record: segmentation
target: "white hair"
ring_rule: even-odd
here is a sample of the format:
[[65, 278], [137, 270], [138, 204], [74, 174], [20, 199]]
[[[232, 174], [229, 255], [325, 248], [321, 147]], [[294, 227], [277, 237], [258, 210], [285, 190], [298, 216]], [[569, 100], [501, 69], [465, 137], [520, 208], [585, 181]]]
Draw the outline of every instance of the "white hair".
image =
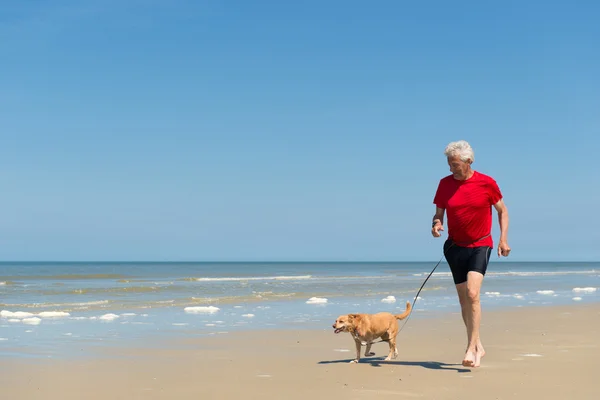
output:
[[474, 152], [469, 143], [463, 140], [458, 141], [452, 142], [447, 145], [444, 151], [445, 156], [448, 157], [460, 156], [461, 161], [466, 162], [469, 160], [474, 163]]

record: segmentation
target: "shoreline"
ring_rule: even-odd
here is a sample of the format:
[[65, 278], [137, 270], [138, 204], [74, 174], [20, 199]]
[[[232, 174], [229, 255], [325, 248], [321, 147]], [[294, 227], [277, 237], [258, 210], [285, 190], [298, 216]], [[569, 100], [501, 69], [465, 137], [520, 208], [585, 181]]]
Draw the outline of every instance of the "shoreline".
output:
[[[161, 320], [161, 316], [172, 314], [174, 309], [151, 310], [151, 314], [134, 314], [129, 317], [126, 313], [104, 322], [97, 318], [89, 322], [62, 318], [43, 319], [39, 325], [28, 325], [10, 322], [6, 319], [0, 319], [0, 355], [7, 359], [84, 359], [92, 355], [101, 355], [103, 350], [111, 347], [134, 346], [140, 343], [149, 348], [158, 348], [168, 343], [172, 344], [186, 338], [209, 339], [222, 336], [231, 337], [248, 334], [288, 333], [295, 330], [313, 332], [327, 331], [338, 315], [355, 312], [370, 312], [387, 311], [398, 313], [404, 310], [405, 300], [399, 300], [391, 306], [374, 301], [363, 305], [346, 305], [341, 307], [332, 303], [328, 304], [306, 305], [300, 302], [294, 307], [289, 306], [290, 302], [272, 303], [260, 311], [265, 314], [244, 314], [255, 312], [249, 304], [234, 310], [225, 309], [216, 313], [196, 314], [187, 315], [179, 310], [180, 317], [173, 317], [171, 321], [187, 321], [182, 323], [166, 322]], [[483, 328], [489, 315], [514, 312], [545, 313], [550, 309], [583, 309], [600, 307], [600, 299], [596, 296], [589, 296], [580, 301], [558, 302], [554, 301], [517, 304], [496, 304], [482, 296]], [[399, 321], [399, 326], [406, 332], [413, 324], [421, 325], [460, 317], [460, 310], [457, 299], [445, 308], [430, 308], [422, 300], [418, 300], [408, 321]], [[162, 325], [150, 321], [154, 319], [163, 322]], [[272, 319], [279, 317], [278, 322]], [[15, 332], [11, 337], [11, 330]], [[303, 315], [302, 308], [306, 310]]]
[[389, 362], [382, 361], [387, 352], [385, 343], [373, 345], [376, 356], [362, 359], [359, 364], [348, 364], [354, 356], [354, 343], [348, 334], [334, 334], [330, 322], [322, 329], [240, 331], [206, 337], [191, 337], [175, 340], [159, 339], [127, 346], [114, 345], [97, 348], [88, 356], [75, 359], [2, 359], [0, 379], [6, 398], [13, 399], [143, 399], [236, 399], [240, 397], [270, 399], [295, 399], [337, 397], [364, 399], [387, 397], [451, 399], [499, 399], [528, 398], [563, 399], [569, 396], [590, 400], [597, 397], [596, 371], [600, 368], [600, 350], [597, 339], [600, 333], [600, 304], [577, 304], [572, 305], [516, 308], [508, 310], [484, 311], [481, 330], [486, 353], [480, 368], [472, 369], [460, 366], [466, 342], [464, 326], [458, 312], [432, 319], [410, 319], [398, 338], [398, 358]]

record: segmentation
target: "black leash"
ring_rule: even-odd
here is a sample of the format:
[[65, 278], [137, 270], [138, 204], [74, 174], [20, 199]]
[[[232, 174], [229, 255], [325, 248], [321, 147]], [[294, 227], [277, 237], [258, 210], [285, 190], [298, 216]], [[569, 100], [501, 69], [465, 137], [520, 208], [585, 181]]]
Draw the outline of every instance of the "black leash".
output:
[[[414, 306], [422, 289], [440, 264], [444, 258], [447, 251], [458, 243], [452, 241], [451, 245], [443, 251], [443, 255], [426, 278], [419, 289], [413, 301], [409, 315], [407, 316], [398, 332], [400, 333], [408, 321], [414, 310]], [[478, 242], [486, 238], [492, 234], [490, 233], [472, 242], [468, 243], [459, 243], [462, 244], [467, 245]], [[371, 344], [382, 342], [388, 342], [390, 339], [384, 340], [383, 339], [377, 342], [372, 342]], [[361, 345], [366, 346], [366, 343]]]
[[[445, 256], [445, 251], [444, 254], [424, 281], [418, 291], [413, 301], [410, 313], [409, 314], [404, 321], [404, 322], [398, 332], [399, 333], [400, 333], [406, 324], [412, 313], [414, 309], [414, 305], [421, 291], [427, 282], [439, 265]], [[373, 344], [383, 342], [387, 342], [390, 340], [388, 339], [380, 339], [379, 341], [375, 342], [371, 342], [371, 344]], [[447, 250], [455, 244], [453, 242], [452, 244]], [[362, 346], [366, 346], [366, 344], [361, 343]]]

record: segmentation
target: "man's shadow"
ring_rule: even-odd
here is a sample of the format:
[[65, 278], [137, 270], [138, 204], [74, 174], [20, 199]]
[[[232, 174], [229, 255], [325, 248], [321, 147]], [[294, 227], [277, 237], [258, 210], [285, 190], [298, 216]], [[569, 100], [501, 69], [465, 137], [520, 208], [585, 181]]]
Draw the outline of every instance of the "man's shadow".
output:
[[[465, 368], [460, 364], [450, 364], [434, 361], [385, 361], [384, 357], [380, 357], [376, 358], [363, 358], [358, 362], [361, 364], [369, 364], [374, 367], [380, 367], [385, 364], [389, 365], [410, 366], [415, 366], [428, 369], [439, 370], [455, 371], [458, 373], [468, 373], [472, 370]], [[318, 364], [350, 363], [351, 359], [342, 360], [320, 361]]]

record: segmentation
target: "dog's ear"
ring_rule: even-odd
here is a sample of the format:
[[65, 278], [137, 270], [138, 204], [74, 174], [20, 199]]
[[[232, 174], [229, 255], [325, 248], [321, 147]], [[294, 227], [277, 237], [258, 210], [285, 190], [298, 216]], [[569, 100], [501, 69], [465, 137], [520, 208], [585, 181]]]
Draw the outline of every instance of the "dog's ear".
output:
[[349, 314], [349, 319], [351, 320], [358, 319], [356, 320], [360, 319], [360, 315], [358, 314]]

